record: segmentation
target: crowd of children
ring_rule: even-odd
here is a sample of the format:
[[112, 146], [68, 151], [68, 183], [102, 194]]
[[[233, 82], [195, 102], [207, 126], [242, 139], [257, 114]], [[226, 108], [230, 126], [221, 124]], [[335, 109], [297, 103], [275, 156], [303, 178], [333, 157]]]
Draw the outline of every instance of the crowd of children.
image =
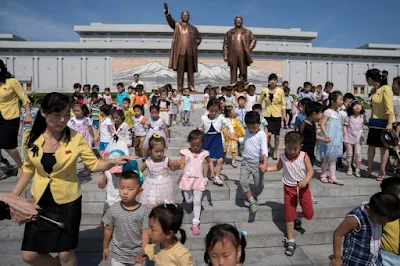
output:
[[[285, 114], [281, 123], [286, 129], [294, 126], [295, 130], [285, 134], [285, 151], [278, 157], [276, 165], [268, 165], [269, 150], [268, 143], [268, 121], [262, 116], [263, 107], [257, 98], [255, 85], [242, 81], [222, 88], [209, 86], [204, 91], [203, 106], [204, 110], [199, 127], [188, 134], [188, 148], [180, 150], [181, 160], [173, 161], [165, 155], [169, 142], [169, 127], [177, 125], [179, 119], [183, 126], [191, 126], [190, 118], [196, 102], [189, 89], [177, 90], [168, 84], [161, 88], [154, 89], [148, 98], [142, 83], [125, 91], [123, 83], [116, 84], [118, 92], [114, 100], [108, 87], [104, 89], [104, 94], [100, 94], [98, 86], [83, 85], [83, 94], [79, 83], [75, 84], [72, 99], [72, 117], [68, 124], [69, 127], [83, 134], [90, 145], [98, 144], [100, 156], [105, 156], [109, 144], [119, 141], [127, 151], [142, 159], [140, 166], [135, 162], [119, 171], [106, 171], [98, 187], [107, 189], [107, 196], [103, 219], [104, 227], [103, 256], [105, 260], [111, 258], [111, 265], [141, 265], [145, 259], [153, 260], [157, 265], [193, 265], [191, 253], [184, 245], [187, 234], [181, 228], [183, 217], [182, 208], [175, 204], [174, 184], [169, 172], [184, 169], [178, 180], [178, 187], [183, 192], [184, 203], [193, 206], [192, 235], [199, 235], [201, 226], [202, 198], [209, 178], [215, 185], [224, 186], [220, 174], [229, 154], [233, 168], [238, 167], [237, 156], [241, 156], [239, 185], [249, 204], [249, 211], [253, 214], [257, 212], [258, 198], [263, 189], [265, 173], [283, 170], [282, 179], [284, 186], [284, 211], [286, 224], [285, 255], [292, 256], [295, 252], [294, 230], [302, 222], [295, 216], [298, 202], [302, 208], [303, 217], [309, 220], [314, 216], [313, 201], [309, 184], [314, 174], [313, 166], [317, 160], [321, 161], [321, 182], [344, 185], [336, 176], [336, 168], [346, 152], [347, 174], [360, 177], [361, 157], [361, 146], [366, 118], [362, 103], [349, 93], [344, 95], [339, 91], [333, 91], [333, 83], [327, 82], [323, 92], [321, 84], [315, 87], [310, 82], [305, 82], [303, 88], [299, 88], [296, 96], [291, 96], [288, 82], [283, 83]], [[399, 179], [389, 178], [382, 183], [382, 192], [371, 197], [370, 201], [352, 210], [335, 232], [333, 265], [382, 265], [381, 247], [381, 237], [399, 231], [400, 206]], [[241, 265], [245, 260], [246, 234], [227, 224], [220, 224], [211, 228], [205, 239], [205, 262], [209, 265]], [[387, 237], [386, 244], [382, 243], [384, 259], [390, 260], [393, 253], [399, 256], [398, 249], [393, 252], [392, 239]], [[393, 93], [400, 97], [399, 77], [393, 86]], [[400, 99], [395, 97], [395, 110], [400, 118]], [[22, 125], [20, 131], [29, 131], [29, 125]], [[81, 175], [90, 175], [90, 170], [85, 168]], [[251, 178], [255, 189], [250, 189]], [[344, 238], [342, 255], [341, 249], [342, 237]], [[398, 224], [386, 225], [394, 221]]]

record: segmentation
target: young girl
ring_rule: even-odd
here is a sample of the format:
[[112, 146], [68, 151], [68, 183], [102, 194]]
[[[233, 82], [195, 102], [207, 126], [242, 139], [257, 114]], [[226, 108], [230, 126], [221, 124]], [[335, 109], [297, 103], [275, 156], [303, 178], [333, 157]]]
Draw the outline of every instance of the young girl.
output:
[[127, 123], [124, 122], [125, 118], [123, 110], [119, 110], [113, 109], [111, 113], [111, 117], [114, 123], [113, 124], [113, 130], [116, 137], [117, 135], [117, 141], [122, 141], [123, 144], [124, 142], [124, 147], [129, 148], [132, 142], [131, 136], [130, 129]]
[[[150, 260], [155, 262], [155, 266], [162, 266], [166, 265], [171, 266], [193, 266], [192, 257], [190, 251], [182, 245], [186, 242], [186, 235], [185, 230], [181, 229], [183, 217], [183, 211], [180, 207], [173, 204], [165, 202], [165, 203], [154, 208], [149, 215], [149, 237], [152, 244], [148, 244], [145, 248], [143, 256], [147, 256]], [[180, 232], [181, 238], [180, 240], [175, 236], [178, 231]]]
[[[227, 266], [241, 266], [245, 261], [245, 257], [246, 239], [245, 237], [247, 233], [244, 231], [239, 232], [235, 227], [229, 224], [220, 224], [212, 227], [208, 233], [207, 233], [205, 241], [206, 249], [204, 256], [205, 263], [210, 266], [218, 266], [222, 265]], [[223, 261], [223, 264], [220, 262]]]
[[[74, 116], [68, 122], [68, 127], [76, 131], [81, 133], [86, 139], [90, 147], [93, 145], [94, 133], [92, 121], [88, 116], [89, 114], [89, 110], [83, 100], [76, 100], [72, 105]], [[85, 166], [84, 170], [79, 174], [86, 177], [89, 176], [91, 171]]]
[[[320, 121], [320, 124], [322, 133], [329, 141], [328, 143], [320, 141], [319, 146], [319, 154], [322, 161], [321, 174], [320, 178], [321, 182], [325, 183], [329, 182], [333, 184], [343, 185], [343, 182], [337, 179], [335, 175], [336, 169], [336, 164], [337, 158], [343, 156], [343, 138], [342, 121], [340, 116], [337, 110], [342, 106], [343, 102], [343, 94], [339, 91], [334, 91], [329, 96], [329, 104], [328, 109], [324, 111], [323, 115]], [[328, 181], [327, 174], [329, 168], [330, 177]]]
[[164, 122], [165, 125], [169, 125], [170, 124], [169, 117], [170, 105], [170, 101], [167, 100], [168, 96], [168, 92], [166, 89], [162, 89], [164, 90], [161, 90], [160, 97], [157, 102], [157, 105], [160, 109], [160, 117]]
[[145, 179], [143, 186], [143, 192], [140, 198], [140, 202], [145, 205], [153, 207], [159, 205], [165, 201], [172, 202], [174, 201], [174, 187], [173, 182], [169, 174], [169, 170], [174, 170], [178, 167], [168, 157], [164, 156], [166, 145], [165, 139], [161, 136], [157, 134], [153, 134], [149, 141], [150, 157], [140, 167], [141, 173], [148, 168], [148, 175]]
[[169, 97], [170, 101], [170, 109], [169, 113], [170, 119], [169, 118], [170, 124], [170, 126], [178, 124], [177, 123], [177, 116], [179, 112], [180, 98], [182, 98], [178, 95], [178, 91], [176, 89], [172, 89], [172, 95]]
[[[400, 76], [393, 79], [393, 84], [392, 88], [393, 92], [393, 107], [396, 120], [394, 128], [398, 135], [400, 134]], [[398, 171], [399, 163], [398, 157], [396, 153], [391, 149], [389, 149], [389, 152], [390, 156], [394, 157], [394, 159], [392, 167], [396, 173]]]
[[160, 111], [159, 112], [160, 108], [157, 106], [151, 106], [150, 109], [150, 113], [151, 115], [149, 125], [149, 129], [146, 135], [146, 137], [143, 144], [143, 148], [145, 151], [149, 149], [149, 141], [151, 137], [155, 134], [160, 135], [165, 141], [169, 140], [169, 132], [167, 127], [163, 120], [161, 119], [159, 115]]
[[232, 154], [232, 167], [237, 168], [236, 160], [236, 156], [238, 151], [238, 142], [240, 137], [244, 137], [245, 135], [245, 130], [242, 125], [240, 121], [236, 118], [236, 114], [234, 108], [230, 106], [225, 108], [225, 115], [227, 119], [227, 120], [232, 126], [234, 130], [234, 138], [232, 139], [229, 138], [229, 134], [224, 136], [224, 149], [225, 157], [227, 153], [231, 152]]
[[186, 203], [191, 204], [193, 203], [193, 211], [194, 217], [192, 223], [192, 232], [195, 236], [200, 234], [200, 215], [201, 213], [203, 193], [207, 184], [207, 180], [203, 174], [204, 164], [207, 163], [211, 170], [211, 175], [214, 179], [214, 168], [212, 160], [209, 157], [209, 152], [200, 148], [203, 143], [204, 137], [204, 133], [199, 130], [194, 130], [189, 133], [188, 140], [190, 144], [190, 148], [181, 150], [180, 152], [182, 156], [180, 164], [180, 169], [185, 169], [178, 180], [179, 187], [183, 192]]
[[215, 175], [214, 184], [221, 186], [223, 185], [223, 181], [219, 177], [220, 172], [222, 168], [223, 162], [224, 152], [221, 132], [224, 127], [228, 127], [230, 132], [230, 139], [234, 139], [234, 130], [232, 125], [221, 115], [219, 115], [220, 110], [219, 103], [219, 99], [210, 99], [207, 105], [208, 114], [202, 116], [201, 121], [199, 128], [205, 135], [203, 144], [201, 149], [208, 150], [210, 154], [210, 158], [217, 160], [217, 167]]
[[344, 122], [343, 131], [343, 139], [346, 146], [346, 156], [348, 169], [347, 171], [347, 175], [353, 175], [352, 164], [353, 154], [356, 162], [355, 176], [360, 178], [361, 156], [361, 143], [363, 139], [363, 126], [366, 121], [363, 108], [360, 102], [354, 99], [350, 104], [347, 110], [347, 115]]
[[103, 117], [100, 123], [99, 128], [99, 129], [96, 134], [95, 138], [95, 142], [99, 141], [100, 139], [99, 150], [100, 156], [102, 156], [108, 144], [111, 140], [113, 135], [114, 135], [114, 131], [111, 119], [111, 112], [112, 108], [111, 105], [103, 105], [100, 109], [100, 113], [101, 117]]
[[207, 104], [210, 98], [209, 91], [210, 93], [211, 86], [209, 85], [204, 89], [203, 104], [203, 109], [206, 109]]
[[[380, 252], [380, 246], [382, 234], [382, 228], [385, 224], [396, 220], [400, 218], [400, 200], [394, 193], [380, 192], [371, 197], [369, 203], [364, 203], [351, 211], [340, 225], [336, 229], [333, 236], [333, 244], [334, 254], [330, 265], [334, 266], [373, 265], [382, 265], [382, 258]], [[343, 251], [342, 253], [342, 239], [344, 235]]]
[[110, 88], [106, 88], [104, 89], [104, 93], [103, 97], [105, 100], [107, 105], [111, 105], [113, 101], [112, 100], [112, 96], [110, 90]]
[[285, 129], [289, 128], [290, 130], [291, 126], [291, 122], [293, 118], [293, 114], [292, 112], [294, 99], [293, 98], [290, 94], [290, 90], [289, 88], [285, 88], [284, 93], [285, 93], [286, 115], [289, 116], [288, 122], [285, 116], [284, 121], [283, 121]]

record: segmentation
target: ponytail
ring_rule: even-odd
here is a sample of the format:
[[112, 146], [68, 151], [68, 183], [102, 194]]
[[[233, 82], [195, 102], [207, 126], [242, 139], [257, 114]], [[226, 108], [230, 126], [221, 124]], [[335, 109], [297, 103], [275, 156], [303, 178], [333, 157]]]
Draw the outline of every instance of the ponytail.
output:
[[186, 242], [186, 234], [185, 230], [184, 230], [180, 228], [180, 229], [177, 230], [180, 232], [181, 237], [179, 241], [183, 244]]
[[29, 148], [33, 148], [33, 143], [38, 139], [41, 134], [43, 134], [47, 126], [46, 120], [45, 119], [42, 115], [40, 111], [39, 111], [34, 122], [31, 130], [25, 144]]
[[245, 232], [241, 231], [243, 232], [240, 232], [241, 236], [240, 240], [241, 256], [240, 255], [239, 261], [240, 263], [244, 263], [245, 261], [245, 250], [247, 243], [246, 239], [245, 235], [246, 236]]

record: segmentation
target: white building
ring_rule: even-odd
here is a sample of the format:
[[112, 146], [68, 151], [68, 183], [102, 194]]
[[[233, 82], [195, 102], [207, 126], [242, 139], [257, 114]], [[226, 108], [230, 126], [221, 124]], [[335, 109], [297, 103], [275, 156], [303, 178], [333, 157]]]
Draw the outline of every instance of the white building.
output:
[[[75, 26], [74, 30], [80, 37], [80, 42], [30, 42], [11, 34], [0, 34], [0, 58], [7, 64], [8, 70], [19, 79], [26, 89], [39, 92], [52, 91], [72, 91], [72, 85], [76, 82], [83, 84], [98, 84], [100, 88], [111, 87], [120, 82], [130, 85], [134, 73], [138, 73], [148, 91], [155, 85], [162, 85], [166, 83], [176, 84], [176, 73], [167, 68], [173, 30], [167, 25], [124, 25], [93, 23], [88, 26]], [[369, 94], [364, 74], [370, 67], [389, 71], [389, 84], [393, 77], [400, 75], [400, 45], [369, 44], [355, 49], [345, 49], [313, 47], [312, 42], [317, 36], [317, 32], [306, 32], [296, 29], [250, 28], [259, 40], [253, 54], [254, 62], [249, 69], [248, 78], [260, 88], [266, 86], [268, 75], [275, 72], [282, 80], [288, 80], [293, 92], [307, 80], [315, 84], [323, 84], [328, 80], [334, 82], [335, 88], [361, 95]], [[199, 71], [195, 79], [197, 89], [202, 90], [206, 84], [222, 85], [229, 84], [229, 69], [222, 59], [222, 46], [224, 35], [231, 27], [205, 26], [197, 26], [203, 39], [199, 47]]]

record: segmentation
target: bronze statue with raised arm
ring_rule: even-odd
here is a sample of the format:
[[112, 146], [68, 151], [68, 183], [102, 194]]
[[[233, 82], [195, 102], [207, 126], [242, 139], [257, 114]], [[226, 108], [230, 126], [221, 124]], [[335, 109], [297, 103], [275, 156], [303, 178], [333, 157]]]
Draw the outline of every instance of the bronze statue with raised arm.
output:
[[243, 18], [239, 16], [234, 18], [235, 27], [227, 32], [224, 40], [223, 47], [223, 53], [224, 61], [227, 62], [230, 67], [231, 81], [232, 84], [236, 83], [238, 78], [237, 69], [239, 68], [241, 76], [246, 83], [247, 79], [247, 67], [251, 65], [253, 62], [251, 54], [256, 45], [256, 39], [252, 32], [247, 29], [242, 27], [243, 23]]
[[188, 80], [188, 86], [192, 91], [195, 90], [194, 79], [194, 74], [198, 69], [198, 46], [201, 42], [201, 37], [197, 28], [189, 23], [190, 15], [189, 11], [183, 11], [181, 14], [181, 22], [176, 22], [172, 17], [169, 11], [167, 3], [164, 3], [164, 12], [168, 23], [174, 31], [169, 60], [169, 68], [177, 71], [177, 83], [178, 89], [183, 89], [184, 73], [187, 72]]

